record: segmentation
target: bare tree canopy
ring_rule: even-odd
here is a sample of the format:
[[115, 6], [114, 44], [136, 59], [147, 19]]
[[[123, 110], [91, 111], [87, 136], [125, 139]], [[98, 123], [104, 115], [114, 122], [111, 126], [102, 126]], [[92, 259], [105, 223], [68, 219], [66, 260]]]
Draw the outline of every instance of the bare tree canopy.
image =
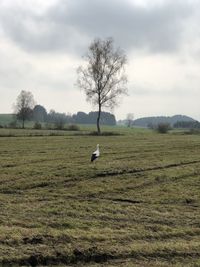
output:
[[29, 119], [31, 117], [33, 109], [35, 105], [35, 103], [33, 95], [31, 92], [22, 90], [18, 97], [17, 98], [16, 103], [14, 106], [15, 111], [17, 118], [18, 119], [22, 121], [22, 128], [24, 128], [24, 126], [25, 120]]
[[128, 113], [126, 119], [128, 128], [129, 126], [130, 128], [133, 124], [134, 118], [134, 114], [132, 113]]
[[85, 67], [81, 66], [78, 69], [78, 78], [77, 83], [80, 88], [84, 90], [87, 100], [98, 106], [97, 129], [99, 135], [100, 133], [100, 119], [102, 107], [113, 108], [118, 105], [119, 96], [127, 93], [127, 90], [126, 86], [127, 82], [127, 78], [124, 72], [124, 67], [127, 61], [126, 56], [123, 51], [119, 48], [115, 49], [112, 38], [105, 39], [107, 40], [95, 39], [90, 45], [85, 59], [87, 63]]

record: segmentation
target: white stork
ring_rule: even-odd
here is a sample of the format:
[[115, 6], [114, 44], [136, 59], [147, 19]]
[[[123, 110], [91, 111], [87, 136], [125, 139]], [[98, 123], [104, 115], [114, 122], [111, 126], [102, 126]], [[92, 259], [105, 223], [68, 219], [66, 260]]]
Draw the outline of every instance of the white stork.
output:
[[93, 152], [91, 158], [91, 162], [96, 161], [94, 160], [98, 159], [99, 155], [100, 157], [99, 144], [97, 144], [97, 148], [96, 151]]

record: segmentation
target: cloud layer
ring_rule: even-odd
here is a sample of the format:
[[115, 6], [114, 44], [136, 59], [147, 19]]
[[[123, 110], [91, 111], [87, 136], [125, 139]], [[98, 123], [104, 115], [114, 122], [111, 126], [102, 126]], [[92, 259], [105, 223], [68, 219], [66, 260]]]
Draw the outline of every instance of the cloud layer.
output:
[[185, 29], [188, 22], [195, 13], [197, 6], [194, 1], [174, 1], [170, 0], [156, 3], [158, 1], [151, 1], [151, 5], [138, 5], [136, 1], [104, 0], [97, 0], [93, 1], [89, 0], [61, 0], [52, 2], [51, 5], [44, 7], [43, 12], [39, 14], [38, 9], [31, 8], [31, 3], [35, 2], [30, 0], [28, 5], [24, 5], [25, 1], [16, 1], [16, 4], [2, 5], [0, 13], [0, 18], [1, 28], [6, 36], [11, 40], [24, 49], [35, 52], [53, 51], [58, 52], [70, 52], [78, 53], [87, 46], [89, 41], [96, 37], [106, 37], [111, 36], [125, 49], [131, 50], [135, 48], [139, 49], [143, 48], [151, 52], [172, 52], [179, 49], [184, 39]]
[[89, 44], [96, 37], [113, 37], [117, 46], [125, 50], [129, 62], [127, 69], [129, 80], [129, 97], [125, 97], [120, 107], [116, 112], [119, 118], [125, 117], [127, 113], [134, 112], [136, 117], [151, 115], [172, 115], [176, 113], [182, 113], [200, 119], [198, 101], [200, 94], [199, 86], [200, 82], [199, 72], [200, 64], [200, 0], [80, 0], [0, 0], [0, 55], [1, 59], [0, 66], [0, 113], [11, 111], [12, 104], [21, 90], [31, 90], [39, 104], [45, 105], [47, 109], [53, 108], [61, 112], [74, 112], [80, 110], [88, 111], [92, 109], [85, 101], [84, 95], [73, 86], [76, 80], [76, 69], [82, 62], [82, 57], [86, 52]]

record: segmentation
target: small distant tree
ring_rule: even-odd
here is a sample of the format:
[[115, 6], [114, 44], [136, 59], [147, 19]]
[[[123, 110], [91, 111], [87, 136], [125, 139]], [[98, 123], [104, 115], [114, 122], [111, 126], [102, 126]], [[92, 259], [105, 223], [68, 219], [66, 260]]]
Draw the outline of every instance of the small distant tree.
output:
[[80, 124], [88, 123], [88, 115], [85, 113], [80, 111], [78, 112], [77, 112], [76, 116], [74, 116], [76, 124], [77, 123], [82, 123]]
[[156, 130], [160, 133], [167, 133], [171, 128], [170, 124], [168, 123], [159, 123], [156, 128]]
[[46, 121], [47, 117], [47, 112], [45, 108], [41, 105], [35, 105], [35, 107], [33, 109], [33, 119], [37, 122], [42, 122]]
[[101, 115], [102, 107], [113, 108], [118, 104], [118, 97], [123, 94], [126, 94], [127, 90], [126, 85], [127, 79], [124, 73], [124, 67], [127, 61], [126, 56], [120, 48], [116, 49], [114, 47], [114, 43], [112, 38], [105, 39], [107, 40], [95, 39], [89, 47], [88, 52], [85, 58], [87, 63], [87, 65], [83, 67], [81, 65], [78, 69], [78, 78], [77, 83], [80, 88], [84, 90], [88, 101], [92, 102], [92, 103], [98, 107], [97, 126], [97, 131], [99, 135], [101, 133], [100, 126], [100, 119]]
[[22, 121], [22, 128], [24, 128], [25, 120], [29, 120], [31, 117], [33, 113], [33, 110], [35, 103], [33, 95], [31, 92], [22, 90], [18, 97], [17, 98], [16, 103], [14, 106], [15, 111], [17, 119]]
[[39, 129], [37, 130], [42, 129], [42, 124], [38, 122], [35, 122], [34, 126], [32, 127], [35, 129]]
[[127, 123], [127, 127], [131, 127], [133, 124], [134, 118], [134, 114], [132, 113], [128, 113], [126, 119]]
[[56, 120], [54, 124], [56, 129], [59, 130], [63, 130], [65, 125], [65, 117], [61, 115], [62, 116], [57, 116]]
[[48, 122], [53, 123], [56, 129], [60, 130], [64, 129], [64, 126], [66, 122], [67, 118], [67, 117], [65, 113], [60, 113], [53, 111], [55, 110], [50, 110], [49, 114], [48, 115]]

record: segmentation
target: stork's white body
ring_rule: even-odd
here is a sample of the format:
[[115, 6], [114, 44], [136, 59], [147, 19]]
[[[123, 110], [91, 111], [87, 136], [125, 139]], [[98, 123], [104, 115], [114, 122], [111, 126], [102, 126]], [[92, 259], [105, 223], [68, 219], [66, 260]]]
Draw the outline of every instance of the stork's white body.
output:
[[96, 151], [93, 152], [91, 158], [91, 162], [92, 162], [99, 158], [100, 154], [99, 148], [99, 144], [97, 144], [97, 147]]

